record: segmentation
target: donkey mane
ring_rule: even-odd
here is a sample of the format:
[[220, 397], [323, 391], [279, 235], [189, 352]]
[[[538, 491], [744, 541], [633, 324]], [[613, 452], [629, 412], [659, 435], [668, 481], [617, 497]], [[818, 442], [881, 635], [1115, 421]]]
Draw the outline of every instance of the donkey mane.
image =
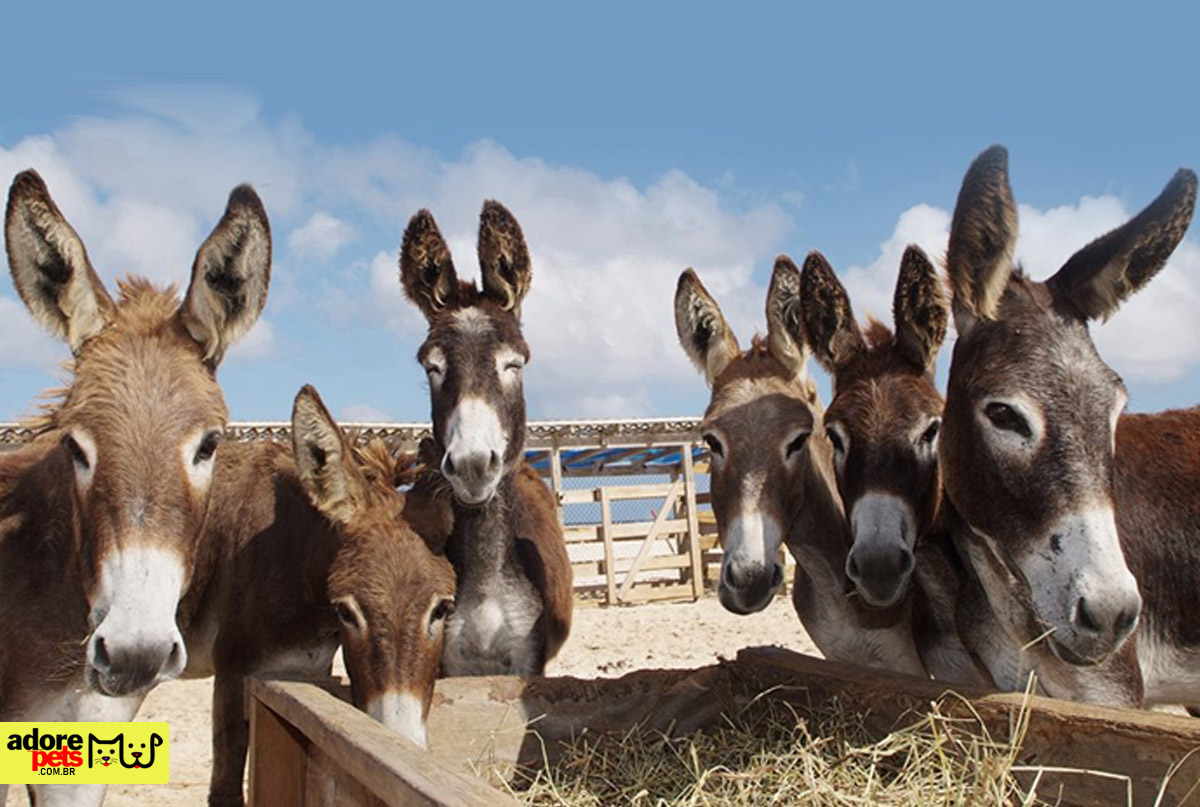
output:
[[[158, 287], [148, 279], [140, 276], [128, 276], [117, 281], [119, 299], [106, 331], [119, 331], [132, 336], [145, 336], [168, 327], [175, 321], [180, 305], [178, 284], [173, 283], [165, 287]], [[60, 386], [49, 388], [38, 395], [38, 412], [20, 418], [20, 424], [31, 431], [35, 437], [55, 429], [76, 377], [76, 360], [69, 359], [59, 363], [66, 376]], [[94, 340], [92, 344], [104, 350], [102, 340]], [[118, 380], [116, 388], [124, 387]]]

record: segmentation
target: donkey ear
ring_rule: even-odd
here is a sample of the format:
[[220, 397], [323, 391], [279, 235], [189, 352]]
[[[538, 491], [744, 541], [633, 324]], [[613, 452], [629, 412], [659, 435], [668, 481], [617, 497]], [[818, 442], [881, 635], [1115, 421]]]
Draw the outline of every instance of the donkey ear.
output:
[[521, 228], [513, 215], [499, 202], [490, 200], [485, 203], [481, 212], [478, 240], [478, 256], [481, 269], [483, 292], [503, 309], [512, 311], [519, 317], [521, 304], [530, 287], [532, 276], [531, 260]]
[[947, 305], [941, 281], [933, 264], [922, 250], [915, 245], [909, 245], [903, 255], [893, 301], [893, 314], [896, 330], [896, 345], [901, 354], [928, 373], [933, 370], [937, 354], [946, 334], [948, 322]]
[[258, 318], [265, 304], [270, 278], [272, 246], [269, 222], [260, 198], [250, 185], [242, 184], [231, 191], [224, 215], [196, 254], [190, 284], [180, 311], [183, 323], [193, 338], [204, 348], [206, 361], [214, 366], [220, 362], [229, 347], [248, 332]]
[[1138, 290], [1160, 270], [1183, 237], [1191, 221], [1196, 203], [1197, 176], [1191, 169], [1179, 169], [1157, 198], [1129, 222], [1100, 237], [1073, 255], [1047, 283], [1057, 299], [1071, 305], [1086, 319], [1108, 319], [1127, 297]]
[[689, 268], [679, 278], [674, 303], [676, 328], [682, 347], [694, 364], [705, 376], [710, 387], [740, 351], [736, 338], [722, 314], [718, 305], [701, 283], [693, 270]]
[[329, 413], [314, 387], [305, 384], [295, 399], [292, 417], [293, 452], [300, 480], [310, 500], [317, 509], [335, 523], [345, 524], [354, 513], [359, 478], [350, 458], [351, 451], [340, 429]]
[[422, 209], [411, 218], [403, 237], [400, 258], [401, 283], [408, 298], [420, 308], [427, 320], [431, 322], [443, 312], [457, 303], [459, 284], [449, 249], [430, 211]]
[[771, 352], [781, 363], [792, 369], [797, 376], [806, 376], [809, 351], [803, 330], [800, 297], [800, 271], [788, 255], [779, 255], [776, 260], [767, 296], [766, 315], [768, 326], [768, 345]]
[[84, 343], [102, 330], [114, 313], [115, 307], [90, 263], [83, 243], [54, 203], [44, 182], [36, 171], [28, 170], [17, 175], [10, 188], [5, 221], [6, 249], [15, 287], [36, 320], [49, 331], [67, 342], [74, 354], [78, 354]]
[[1008, 154], [1003, 146], [992, 146], [976, 158], [965, 175], [958, 197], [952, 221], [946, 260], [953, 297], [953, 311], [959, 334], [964, 335], [977, 321], [994, 319], [1002, 295], [1012, 274], [1012, 258], [1017, 236], [1017, 214], [1008, 177]]
[[829, 263], [820, 252], [812, 251], [807, 255], [801, 274], [802, 319], [808, 343], [817, 359], [834, 376], [865, 350], [865, 340], [853, 312], [849, 297]]

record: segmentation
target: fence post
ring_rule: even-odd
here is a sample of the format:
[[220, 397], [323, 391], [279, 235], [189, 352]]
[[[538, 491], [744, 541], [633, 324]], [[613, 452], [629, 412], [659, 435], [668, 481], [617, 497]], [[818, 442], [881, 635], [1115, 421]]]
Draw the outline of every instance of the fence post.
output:
[[601, 487], [599, 491], [601, 508], [601, 530], [604, 546], [604, 555], [606, 590], [606, 605], [614, 605], [617, 601], [614, 563], [614, 553], [610, 491], [608, 487]]
[[565, 530], [563, 496], [563, 479], [561, 461], [561, 449], [556, 442], [549, 455], [551, 489], [555, 499], [556, 512], [560, 527]]
[[704, 572], [697, 510], [695, 477], [691, 443], [681, 446], [684, 474], [684, 485], [688, 527], [688, 539], [692, 578], [693, 600], [700, 600], [704, 594]]

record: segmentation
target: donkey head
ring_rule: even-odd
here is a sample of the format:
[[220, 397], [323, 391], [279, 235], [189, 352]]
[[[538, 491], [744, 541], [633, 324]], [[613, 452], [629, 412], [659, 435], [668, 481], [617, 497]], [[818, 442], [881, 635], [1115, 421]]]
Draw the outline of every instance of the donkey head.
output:
[[1088, 320], [1107, 317], [1160, 269], [1183, 236], [1194, 211], [1197, 181], [1194, 172], [1180, 169], [1156, 200], [1130, 221], [1081, 249], [1045, 282], [1036, 282], [1011, 265], [1018, 219], [1008, 179], [1006, 150], [993, 146], [978, 157], [965, 175], [953, 218], [947, 260], [958, 337], [950, 372], [940, 450], [947, 497], [969, 529], [964, 532], [972, 562], [997, 612], [1007, 614], [1008, 630], [1025, 643], [1047, 632], [1050, 647], [1064, 662], [1095, 663], [1115, 651], [1134, 628], [1142, 605], [1137, 584], [1126, 565], [1115, 527], [1112, 482], [1116, 424], [1128, 398], [1120, 378], [1099, 357], [1088, 332]]
[[478, 245], [482, 292], [474, 284], [458, 280], [448, 248], [430, 212], [423, 209], [412, 218], [404, 235], [400, 258], [401, 281], [408, 297], [422, 310], [429, 324], [428, 337], [418, 352], [418, 360], [427, 372], [432, 400], [435, 456], [459, 503], [470, 506], [483, 505], [494, 496], [501, 479], [523, 460], [526, 419], [521, 371], [531, 356], [520, 327], [520, 306], [529, 288], [532, 275], [530, 256], [520, 227], [511, 213], [498, 202], [488, 200], [481, 211]]
[[933, 524], [940, 496], [936, 448], [943, 404], [934, 382], [935, 358], [946, 331], [948, 311], [936, 271], [921, 249], [911, 245], [903, 255], [893, 306], [896, 334], [873, 320], [864, 333], [856, 322], [848, 295], [824, 257], [815, 252], [808, 256], [801, 275], [801, 293], [805, 333], [815, 356], [834, 378], [834, 396], [824, 418], [827, 436], [832, 444], [837, 483], [854, 538], [845, 570], [868, 605], [890, 607], [904, 595], [914, 564], [914, 541]]
[[189, 580], [208, 500], [214, 457], [228, 415], [214, 372], [226, 349], [253, 325], [265, 303], [270, 269], [271, 243], [267, 218], [259, 198], [248, 185], [232, 191], [225, 214], [197, 253], [184, 302], [138, 278], [122, 283], [120, 300], [111, 299], [90, 263], [82, 241], [60, 213], [39, 175], [29, 170], [17, 176], [10, 191], [6, 217], [6, 247], [15, 287], [33, 315], [44, 327], [67, 342], [74, 354], [73, 378], [60, 403], [46, 417], [45, 429], [60, 432], [63, 469], [72, 474], [79, 515], [77, 551], [93, 629], [86, 648], [88, 683], [107, 695], [127, 694], [182, 672], [187, 656], [176, 622], [177, 603]]
[[829, 451], [822, 435], [812, 438], [821, 416], [814, 386], [806, 372], [807, 351], [800, 331], [799, 272], [789, 257], [777, 258], [767, 300], [768, 335], [765, 340], [756, 337], [750, 349], [743, 352], [718, 306], [690, 268], [680, 276], [675, 297], [675, 323], [684, 350], [706, 378], [713, 393], [700, 428], [710, 453], [712, 504], [724, 553], [719, 584], [719, 599], [728, 610], [744, 615], [764, 609], [783, 582], [783, 568], [778, 559], [780, 544], [788, 539], [795, 510], [800, 506], [802, 479], [817, 450]]
[[425, 723], [442, 654], [445, 621], [454, 608], [455, 576], [447, 559], [434, 554], [403, 518], [405, 495], [396, 489], [405, 470], [380, 442], [360, 451], [351, 446], [327, 411], [315, 389], [305, 385], [296, 398], [292, 417], [294, 454], [301, 482], [314, 506], [333, 524], [340, 540], [328, 576], [328, 594], [338, 617], [346, 666], [350, 676], [354, 703], [375, 719], [422, 746], [426, 745]]

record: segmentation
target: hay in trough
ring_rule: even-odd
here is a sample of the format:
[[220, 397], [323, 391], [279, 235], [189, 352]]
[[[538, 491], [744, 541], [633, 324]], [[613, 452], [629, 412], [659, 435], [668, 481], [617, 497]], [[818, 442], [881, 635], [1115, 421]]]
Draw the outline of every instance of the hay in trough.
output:
[[[1053, 805], [1070, 795], [1045, 786], [1040, 771], [1017, 764], [1028, 712], [1024, 707], [1010, 725], [1010, 739], [993, 738], [964, 701], [946, 698], [910, 724], [881, 738], [868, 732], [860, 716], [846, 712], [837, 702], [802, 709], [769, 693], [717, 727], [679, 738], [638, 729], [623, 736], [585, 734], [564, 750], [554, 765], [530, 772], [508, 787], [513, 796], [528, 807], [760, 807], [764, 805], [811, 805], [818, 807], [984, 805]], [[1102, 773], [1077, 772], [1082, 775], [1108, 776]]]

